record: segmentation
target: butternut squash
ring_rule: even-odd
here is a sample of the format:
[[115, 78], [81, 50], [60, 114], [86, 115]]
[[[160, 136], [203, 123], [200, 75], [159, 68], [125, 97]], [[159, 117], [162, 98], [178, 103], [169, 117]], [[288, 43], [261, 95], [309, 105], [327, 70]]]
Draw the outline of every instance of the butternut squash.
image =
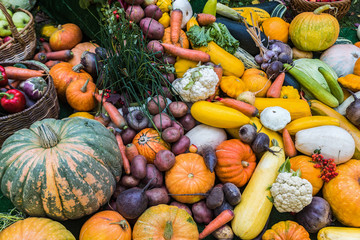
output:
[[319, 240], [351, 240], [360, 239], [360, 228], [340, 227], [326, 227], [321, 229], [318, 233], [317, 238]]
[[340, 121], [337, 119], [333, 117], [325, 116], [311, 116], [307, 117], [299, 118], [295, 120], [290, 122], [286, 127], [286, 128], [291, 135], [294, 135], [299, 131], [310, 128], [322, 126], [327, 125], [340, 126]]

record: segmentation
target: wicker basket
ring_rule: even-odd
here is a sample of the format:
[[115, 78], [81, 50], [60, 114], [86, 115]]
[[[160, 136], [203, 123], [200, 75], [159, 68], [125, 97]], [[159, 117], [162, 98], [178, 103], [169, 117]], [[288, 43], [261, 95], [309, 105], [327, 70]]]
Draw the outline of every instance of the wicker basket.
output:
[[24, 60], [31, 59], [34, 55], [36, 47], [36, 34], [34, 24], [34, 19], [31, 13], [23, 9], [19, 9], [17, 10], [25, 13], [30, 16], [30, 20], [28, 24], [19, 32], [18, 32], [16, 27], [13, 22], [11, 17], [4, 6], [0, 0], [0, 9], [4, 14], [9, 24], [13, 39], [0, 46], [0, 61], [7, 61], [16, 62]]
[[[15, 132], [23, 128], [28, 128], [33, 123], [40, 120], [47, 118], [58, 118], [59, 110], [60, 110], [57, 96], [54, 84], [52, 79], [49, 74], [45, 79], [48, 84], [48, 88], [43, 97], [37, 101], [34, 105], [28, 108], [21, 112], [0, 117], [0, 147], [5, 140], [11, 135]], [[30, 60], [32, 61], [26, 61], [18, 62], [26, 65], [29, 69], [44, 70], [47, 74], [49, 70], [45, 65], [38, 62]], [[0, 65], [4, 66], [11, 66], [17, 62], [0, 62]]]
[[291, 9], [293, 10], [295, 14], [299, 14], [303, 12], [312, 12], [319, 7], [324, 6], [322, 5], [330, 4], [331, 6], [336, 8], [336, 10], [332, 10], [324, 11], [332, 15], [338, 19], [339, 20], [345, 16], [349, 10], [351, 5], [351, 0], [345, 0], [330, 2], [312, 2], [305, 0], [291, 0]]

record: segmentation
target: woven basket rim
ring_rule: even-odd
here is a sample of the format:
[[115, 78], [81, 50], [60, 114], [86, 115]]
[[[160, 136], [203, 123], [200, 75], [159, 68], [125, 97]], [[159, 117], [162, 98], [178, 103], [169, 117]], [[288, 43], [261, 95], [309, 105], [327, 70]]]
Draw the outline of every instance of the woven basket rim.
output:
[[343, 0], [339, 1], [327, 2], [314, 2], [306, 0], [293, 0], [291, 1], [303, 2], [308, 3], [310, 5], [328, 5], [326, 4], [333, 5], [338, 5], [346, 3], [346, 4], [351, 3], [351, 0]]

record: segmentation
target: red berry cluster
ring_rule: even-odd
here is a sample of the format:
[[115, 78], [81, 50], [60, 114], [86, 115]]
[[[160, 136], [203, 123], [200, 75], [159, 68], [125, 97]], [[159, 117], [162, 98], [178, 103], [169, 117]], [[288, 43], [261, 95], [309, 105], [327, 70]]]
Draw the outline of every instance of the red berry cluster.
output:
[[334, 159], [325, 159], [319, 152], [315, 152], [312, 156], [312, 159], [314, 163], [315, 161], [314, 167], [316, 168], [320, 168], [321, 170], [321, 175], [319, 176], [323, 181], [328, 182], [332, 179], [336, 177], [338, 174], [338, 172], [336, 172], [336, 164], [334, 163]]

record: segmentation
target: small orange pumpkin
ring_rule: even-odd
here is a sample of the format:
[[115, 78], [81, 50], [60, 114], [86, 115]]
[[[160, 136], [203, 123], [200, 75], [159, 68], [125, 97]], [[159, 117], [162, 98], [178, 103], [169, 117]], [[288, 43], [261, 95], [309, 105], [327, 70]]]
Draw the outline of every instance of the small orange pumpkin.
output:
[[[171, 194], [191, 194], [205, 193], [210, 190], [213, 186], [215, 181], [215, 173], [211, 173], [205, 164], [203, 157], [201, 155], [194, 153], [184, 153], [176, 156], [174, 166], [169, 170], [165, 174], [165, 181], [166, 187]], [[183, 203], [187, 203], [191, 204], [199, 201], [205, 197], [197, 195], [191, 196], [176, 196], [174, 195], [173, 198], [178, 201]]]
[[310, 240], [310, 238], [309, 234], [305, 229], [304, 227], [293, 221], [289, 220], [285, 221], [281, 221], [275, 224], [269, 229], [266, 231], [262, 237], [262, 240]]
[[[180, 42], [176, 43], [173, 45], [180, 47], [188, 49], [189, 47], [189, 41], [187, 37], [185, 32], [182, 30], [181, 29], [179, 41]], [[174, 44], [173, 43], [171, 41], [170, 31], [170, 27], [169, 27], [165, 29], [164, 34], [162, 40], [163, 44], [164, 43]]]
[[238, 187], [244, 186], [249, 180], [255, 168], [256, 164], [256, 157], [249, 145], [243, 143], [237, 139], [231, 139], [223, 142], [217, 146], [216, 151], [216, 156], [218, 160], [215, 169], [216, 174], [220, 181], [224, 183], [229, 182], [233, 183]]
[[266, 94], [269, 87], [270, 87], [271, 83], [268, 78], [266, 73], [264, 71], [257, 69], [251, 68], [246, 70], [241, 78], [249, 91], [256, 93], [255, 96], [260, 97], [265, 97]]
[[103, 211], [97, 213], [87, 220], [83, 225], [80, 232], [79, 240], [94, 240], [92, 239], [101, 240], [119, 240], [117, 239], [126, 240], [131, 240], [131, 227], [125, 218], [116, 211], [107, 210]]
[[220, 86], [221, 90], [229, 96], [233, 98], [237, 98], [238, 95], [247, 90], [245, 83], [239, 78], [235, 76], [222, 76], [220, 83]]
[[72, 23], [66, 23], [68, 24], [60, 25], [58, 26], [58, 30], [53, 33], [50, 37], [49, 41], [51, 49], [55, 51], [71, 49], [79, 43], [81, 42], [82, 38], [82, 32], [80, 28], [76, 25]]
[[156, 153], [160, 151], [161, 150], [169, 150], [170, 146], [164, 141], [162, 139], [159, 134], [155, 129], [151, 128], [145, 128], [140, 131], [134, 138], [132, 143], [135, 145], [138, 150], [139, 154], [143, 155], [146, 159], [147, 159], [148, 163], [153, 163], [155, 158]]
[[355, 63], [354, 67], [353, 74], [360, 76], [360, 59], [359, 57]]
[[78, 44], [73, 48], [71, 50], [73, 53], [73, 58], [68, 61], [68, 62], [74, 66], [78, 64], [80, 64], [81, 57], [84, 51], [88, 51], [94, 53], [95, 53], [95, 50], [98, 45], [94, 43], [88, 42], [83, 42]]
[[307, 180], [311, 183], [313, 187], [313, 191], [312, 195], [314, 196], [319, 192], [323, 185], [323, 180], [319, 177], [321, 173], [320, 169], [314, 167], [315, 162], [312, 162], [312, 158], [308, 156], [302, 155], [298, 155], [298, 156], [291, 158], [290, 159], [291, 169], [294, 171], [300, 170], [301, 172], [301, 178], [303, 178]]
[[354, 44], [354, 45], [360, 48], [360, 41], [359, 41], [355, 43]]
[[91, 83], [93, 80], [91, 76], [91, 75], [80, 69], [84, 66], [80, 65], [77, 65], [73, 67], [70, 63], [66, 62], [62, 62], [57, 64], [52, 67], [49, 73], [52, 76], [57, 93], [59, 98], [64, 101], [66, 100], [66, 89], [71, 82], [83, 79], [84, 80], [90, 79]]
[[84, 112], [90, 111], [91, 110], [95, 108], [96, 104], [93, 94], [94, 92], [98, 92], [95, 83], [91, 82], [90, 83], [90, 79], [84, 80], [86, 79], [79, 79], [81, 80], [71, 82], [67, 88], [66, 91], [66, 97], [67, 101], [71, 107], [77, 111]]
[[285, 21], [281, 18], [277, 17], [271, 17], [262, 22], [261, 28], [265, 35], [271, 40], [278, 40], [283, 42], [286, 43], [288, 42], [289, 34], [289, 28], [290, 24]]

